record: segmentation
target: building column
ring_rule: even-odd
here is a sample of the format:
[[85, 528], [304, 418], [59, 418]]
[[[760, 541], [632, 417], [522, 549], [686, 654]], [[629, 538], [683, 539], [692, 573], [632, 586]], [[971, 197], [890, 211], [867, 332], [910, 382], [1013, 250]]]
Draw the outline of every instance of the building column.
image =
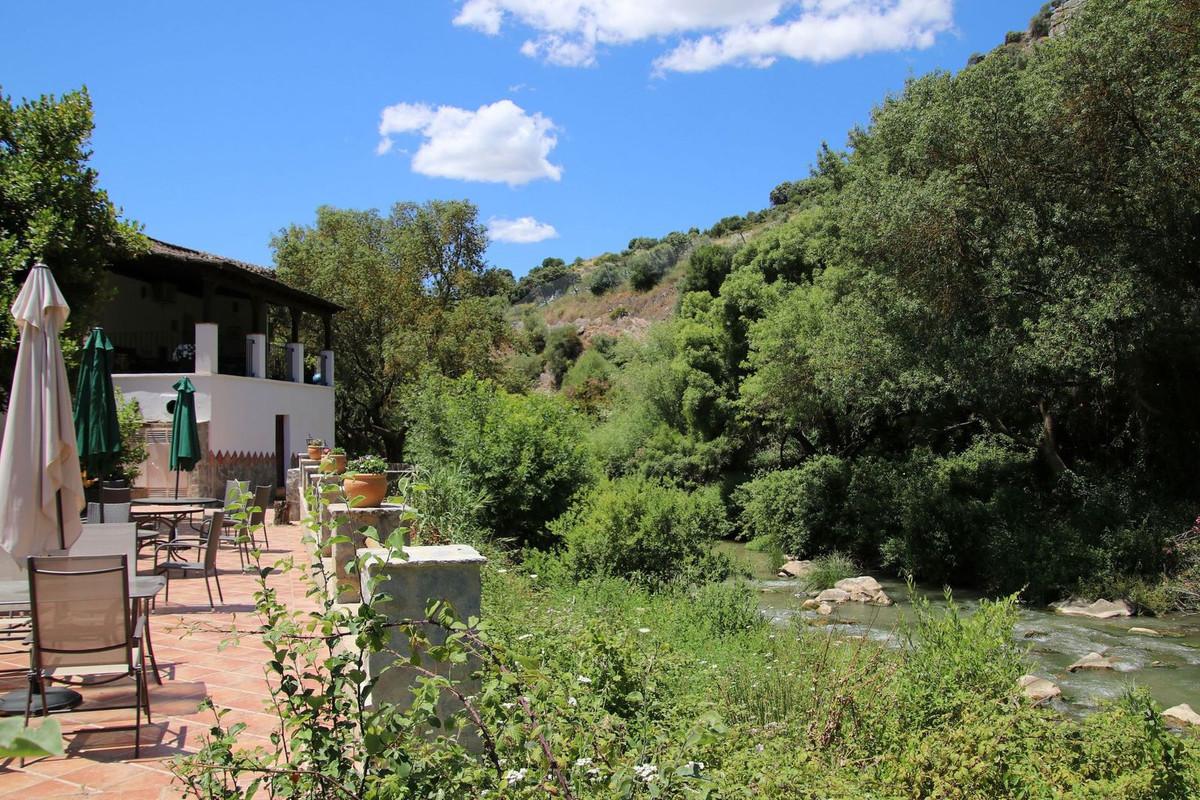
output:
[[304, 347], [302, 343], [293, 341], [286, 344], [289, 369], [288, 377], [291, 382], [304, 383]]
[[333, 351], [328, 349], [320, 351], [320, 365], [321, 383], [326, 386], [334, 387], [334, 355]]
[[214, 374], [219, 372], [218, 363], [218, 324], [204, 322], [195, 324], [195, 349], [194, 374]]
[[266, 334], [260, 333], [254, 333], [246, 335], [246, 377], [267, 378], [266, 353]]

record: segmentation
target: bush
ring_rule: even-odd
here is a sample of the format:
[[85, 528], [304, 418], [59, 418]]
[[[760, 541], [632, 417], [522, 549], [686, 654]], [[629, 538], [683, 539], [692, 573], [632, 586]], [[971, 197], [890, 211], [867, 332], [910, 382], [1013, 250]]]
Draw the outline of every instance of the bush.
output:
[[761, 627], [767, 623], [759, 610], [756, 592], [743, 581], [730, 581], [719, 583], [707, 583], [689, 595], [688, 617], [690, 623], [708, 636], [716, 638], [731, 636]]
[[649, 250], [642, 250], [637, 252], [629, 258], [628, 265], [630, 282], [633, 288], [639, 291], [646, 291], [658, 284], [676, 262], [678, 254], [670, 244], [660, 244]]
[[514, 353], [504, 364], [498, 379], [501, 385], [508, 391], [515, 393], [524, 393], [542, 374], [544, 363], [543, 357], [539, 354]]
[[732, 267], [733, 255], [731, 249], [711, 244], [698, 246], [690, 255], [680, 288], [681, 293], [697, 291], [705, 291], [716, 297], [721, 286]]
[[593, 295], [600, 296], [617, 287], [624, 281], [623, 270], [616, 264], [604, 264], [594, 271], [590, 277], [588, 286]]
[[705, 516], [705, 502], [697, 503], [686, 493], [657, 481], [639, 478], [623, 478], [599, 484], [550, 527], [566, 546], [566, 559], [575, 577], [604, 576], [623, 577], [650, 587], [661, 587], [684, 576], [700, 581], [722, 580], [731, 573], [728, 560], [713, 553], [711, 529]]
[[768, 473], [738, 487], [735, 496], [742, 509], [741, 526], [750, 538], [767, 537], [787, 555], [804, 556], [819, 552], [820, 547], [831, 547], [839, 541], [850, 473], [848, 462], [834, 456], [818, 456], [807, 461], [799, 468]]
[[567, 510], [577, 492], [589, 486], [594, 468], [584, 445], [582, 418], [561, 398], [539, 394], [513, 395], [486, 381], [480, 381], [468, 376], [458, 380], [432, 379], [424, 385], [413, 403], [413, 423], [405, 455], [413, 462], [428, 469], [459, 468], [491, 499], [480, 520], [494, 535], [527, 543], [544, 541], [547, 523]]
[[847, 555], [835, 551], [818, 557], [814, 561], [813, 568], [804, 579], [804, 588], [809, 591], [820, 591], [834, 587], [839, 580], [858, 576], [861, 572], [857, 563]]
[[561, 385], [564, 376], [580, 354], [583, 348], [582, 342], [574, 327], [569, 325], [563, 325], [551, 329], [546, 339], [546, 344], [543, 353], [546, 367], [554, 377], [557, 385]]

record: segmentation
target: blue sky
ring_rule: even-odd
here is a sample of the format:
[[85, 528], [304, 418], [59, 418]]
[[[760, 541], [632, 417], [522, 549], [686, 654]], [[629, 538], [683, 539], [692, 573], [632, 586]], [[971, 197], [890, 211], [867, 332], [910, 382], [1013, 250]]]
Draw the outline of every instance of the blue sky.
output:
[[851, 126], [867, 122], [871, 107], [912, 76], [938, 68], [959, 70], [972, 52], [990, 50], [1011, 29], [1023, 29], [1042, 0], [513, 0], [397, 2], [114, 3], [8, 0], [0, 11], [0, 25], [11, 32], [0, 54], [0, 87], [15, 99], [88, 86], [95, 107], [94, 164], [113, 200], [157, 238], [257, 263], [271, 264], [270, 237], [288, 223], [310, 223], [318, 205], [382, 209], [399, 200], [469, 198], [499, 238], [551, 238], [529, 243], [493, 241], [488, 260], [520, 275], [549, 255], [570, 259], [623, 248], [630, 238], [708, 225], [724, 216], [764, 207], [774, 184], [804, 176], [822, 139], [841, 147]]

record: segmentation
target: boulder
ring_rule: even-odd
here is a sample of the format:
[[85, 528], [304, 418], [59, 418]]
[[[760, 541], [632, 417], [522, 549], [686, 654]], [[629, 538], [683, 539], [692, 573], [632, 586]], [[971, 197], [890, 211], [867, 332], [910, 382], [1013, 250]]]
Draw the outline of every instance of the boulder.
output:
[[1128, 633], [1145, 636], [1158, 638], [1162, 636], [1162, 634], [1155, 630], [1142, 627], [1132, 627], [1128, 629]]
[[1018, 685], [1021, 689], [1024, 697], [1036, 704], [1041, 704], [1058, 697], [1062, 694], [1060, 687], [1048, 680], [1031, 674], [1027, 674], [1018, 679]]
[[817, 606], [816, 612], [821, 615], [825, 616], [829, 615], [833, 613], [833, 607], [828, 603], [822, 602]]
[[853, 602], [871, 603], [884, 606], [891, 605], [892, 602], [876, 579], [868, 575], [840, 580], [835, 585], [835, 590], [839, 590], [847, 594], [847, 600]]
[[820, 601], [813, 598], [809, 598], [804, 601], [801, 606], [803, 610], [815, 610], [821, 605]]
[[1084, 605], [1077, 603], [1066, 603], [1056, 604], [1052, 606], [1057, 613], [1070, 616], [1081, 616], [1099, 619], [1107, 619], [1132, 616], [1132, 609], [1125, 601], [1110, 601], [1101, 599], [1095, 601], [1089, 605]]
[[1068, 667], [1068, 671], [1073, 672], [1084, 669], [1089, 670], [1113, 670], [1115, 667], [1115, 662], [1108, 658], [1096, 652], [1092, 652], [1083, 657]]
[[781, 566], [778, 572], [779, 577], [788, 578], [801, 578], [805, 577], [812, 572], [815, 567], [812, 561], [804, 560], [789, 560]]
[[1162, 711], [1162, 716], [1167, 723], [1179, 726], [1195, 726], [1200, 725], [1200, 714], [1198, 714], [1187, 704], [1181, 704]]
[[818, 594], [816, 600], [820, 603], [838, 604], [850, 601], [851, 597], [849, 593], [839, 588], [833, 588], [822, 591]]

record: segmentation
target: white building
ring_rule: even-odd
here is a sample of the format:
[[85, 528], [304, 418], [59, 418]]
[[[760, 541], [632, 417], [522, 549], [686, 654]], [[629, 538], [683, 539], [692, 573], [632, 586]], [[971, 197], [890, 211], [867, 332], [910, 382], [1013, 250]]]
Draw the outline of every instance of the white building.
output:
[[[103, 312], [101, 324], [114, 344], [114, 382], [127, 398], [137, 398], [146, 421], [150, 455], [134, 488], [141, 494], [158, 495], [174, 491], [175, 476], [167, 468], [171, 416], [166, 404], [175, 397], [174, 383], [185, 374], [196, 387], [196, 409], [205, 456], [194, 472], [181, 474], [180, 494], [221, 497], [225, 480], [233, 478], [282, 487], [293, 454], [302, 449], [309, 437], [334, 444], [334, 360], [331, 343], [331, 321], [339, 306], [281, 283], [269, 269], [153, 240], [150, 254], [111, 267], [116, 296]], [[318, 354], [305, 354], [300, 331], [314, 332], [325, 343]]]

